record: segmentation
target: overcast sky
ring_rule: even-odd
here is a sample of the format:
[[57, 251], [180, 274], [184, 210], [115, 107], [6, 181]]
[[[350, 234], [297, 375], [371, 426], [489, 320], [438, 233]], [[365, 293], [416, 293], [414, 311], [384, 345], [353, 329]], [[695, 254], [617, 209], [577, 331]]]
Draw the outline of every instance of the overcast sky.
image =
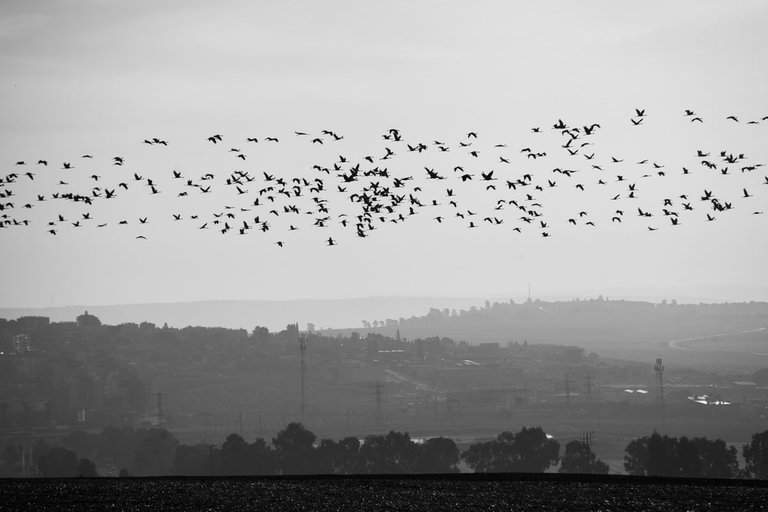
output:
[[[762, 1], [543, 2], [347, 1], [303, 2], [220, 1], [4, 0], [0, 12], [0, 173], [34, 171], [35, 181], [22, 177], [12, 186], [18, 203], [8, 214], [30, 220], [29, 227], [0, 229], [1, 307], [182, 301], [209, 299], [269, 299], [386, 296], [521, 297], [529, 284], [542, 293], [583, 295], [685, 295], [768, 300], [768, 186], [762, 185], [767, 169], [739, 172], [741, 165], [768, 162], [768, 121], [746, 125], [768, 115], [768, 4]], [[252, 201], [264, 170], [284, 177], [311, 176], [313, 163], [330, 166], [340, 154], [358, 162], [364, 155], [382, 156], [388, 143], [380, 135], [396, 127], [410, 143], [444, 141], [451, 151], [443, 153], [433, 147], [417, 156], [396, 145], [396, 158], [386, 164], [395, 174], [416, 174], [425, 196], [446, 203], [399, 224], [384, 223], [363, 240], [337, 224], [317, 229], [307, 222], [290, 234], [276, 217], [272, 232], [233, 236], [196, 228], [225, 205], [245, 206], [219, 183], [236, 169], [247, 170], [260, 180], [249, 185]], [[558, 188], [541, 192], [552, 236], [544, 238], [536, 227], [514, 233], [516, 214], [509, 212], [503, 225], [467, 229], [468, 220], [434, 221], [448, 209], [444, 185], [425, 181], [425, 165], [451, 176], [454, 164], [497, 173], [499, 191], [487, 191], [478, 183], [454, 185], [465, 209], [492, 207], [505, 190], [504, 179], [528, 171], [553, 180], [556, 165], [581, 171], [572, 181], [557, 175]], [[66, 225], [86, 211], [81, 205], [34, 201], [36, 194], [55, 194], [60, 179], [73, 186], [98, 186], [87, 175], [98, 174], [105, 183], [131, 180], [134, 173], [157, 180], [160, 195], [138, 194], [134, 181], [115, 203], [95, 202], [93, 222], [78, 229]], [[585, 158], [567, 159], [560, 133], [550, 127], [561, 118], [573, 126], [601, 123], [592, 148], [612, 189], [595, 187], [598, 175]], [[610, 222], [618, 203], [610, 201], [617, 174], [626, 174], [655, 216], [650, 220], [635, 217], [638, 204], [622, 199], [627, 220]], [[175, 169], [194, 179], [209, 171], [217, 175], [216, 195], [179, 198], [170, 172]], [[695, 150], [744, 153], [747, 158], [722, 177], [701, 167]], [[681, 214], [680, 194], [689, 194], [697, 210], [674, 229], [661, 213], [661, 198], [673, 197]], [[697, 198], [705, 188], [735, 203], [733, 211], [706, 222], [706, 205]], [[314, 145], [292, 132], [319, 134], [324, 128], [345, 136], [342, 141]], [[663, 166], [668, 176], [641, 179], [643, 158]], [[477, 131], [480, 157], [473, 160], [458, 143]], [[354, 210], [342, 194], [330, 200], [333, 216]], [[520, 149], [527, 146], [549, 153], [540, 163], [521, 157]], [[585, 209], [596, 227], [566, 222]], [[67, 218], [54, 237], [45, 231], [59, 213]], [[153, 136], [169, 141], [167, 149], [141, 144]], [[637, 107], [647, 112], [640, 127], [630, 123]], [[684, 109], [693, 109], [705, 123], [691, 123]], [[340, 184], [334, 176], [323, 175], [331, 192]], [[249, 160], [237, 160], [227, 149], [239, 148]], [[611, 155], [625, 160], [624, 167], [611, 167]], [[126, 159], [124, 168], [111, 165], [116, 154]], [[213, 134], [224, 135], [222, 145], [205, 140]], [[578, 180], [588, 185], [583, 193], [572, 187]], [[267, 145], [266, 136], [280, 137], [280, 144]], [[62, 162], [73, 162], [75, 170], [61, 171]], [[171, 213], [182, 213], [185, 221], [174, 223]], [[741, 198], [744, 187], [755, 197]], [[324, 245], [330, 235], [339, 245]]]

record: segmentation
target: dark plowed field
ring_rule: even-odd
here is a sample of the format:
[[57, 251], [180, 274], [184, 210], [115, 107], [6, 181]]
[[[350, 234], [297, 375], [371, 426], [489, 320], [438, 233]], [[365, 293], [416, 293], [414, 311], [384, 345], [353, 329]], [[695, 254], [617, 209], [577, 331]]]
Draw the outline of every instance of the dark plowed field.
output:
[[542, 477], [457, 475], [449, 477], [422, 477], [406, 478], [384, 477], [304, 478], [209, 478], [0, 480], [0, 511], [135, 511], [238, 510], [367, 511], [401, 510], [414, 511], [455, 510], [570, 511], [574, 510], [607, 511], [727, 511], [768, 510], [768, 485], [751, 482], [743, 482], [635, 479], [616, 477], [593, 479], [546, 475]]

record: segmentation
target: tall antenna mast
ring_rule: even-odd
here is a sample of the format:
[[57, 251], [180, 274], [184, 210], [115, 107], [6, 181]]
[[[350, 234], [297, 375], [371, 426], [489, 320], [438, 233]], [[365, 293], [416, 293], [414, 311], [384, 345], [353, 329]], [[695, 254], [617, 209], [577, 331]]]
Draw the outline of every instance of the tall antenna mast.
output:
[[[300, 351], [301, 365], [301, 419], [303, 424], [305, 422], [306, 402], [306, 382], [305, 359], [305, 353], [307, 349], [309, 332], [305, 335], [300, 333], [298, 335], [298, 342]], [[296, 324], [297, 330], [298, 333], [298, 324]]]
[[661, 358], [657, 358], [654, 368], [656, 376], [657, 390], [657, 408], [662, 420], [662, 428], [665, 429], [665, 408], [663, 390], [663, 376], [664, 368]]

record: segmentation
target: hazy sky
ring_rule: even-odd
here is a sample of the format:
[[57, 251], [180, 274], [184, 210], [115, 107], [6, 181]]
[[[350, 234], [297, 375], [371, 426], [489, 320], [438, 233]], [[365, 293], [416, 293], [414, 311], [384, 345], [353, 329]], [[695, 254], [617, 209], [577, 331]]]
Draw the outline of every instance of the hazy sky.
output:
[[[9, 213], [32, 220], [29, 227], [0, 229], [0, 261], [4, 270], [0, 306], [33, 306], [225, 299], [331, 298], [386, 295], [519, 297], [529, 284], [546, 293], [607, 294], [667, 290], [671, 293], [728, 294], [768, 300], [768, 186], [761, 187], [767, 168], [723, 177], [704, 173], [694, 151], [746, 153], [748, 163], [768, 162], [768, 120], [753, 126], [745, 123], [768, 115], [768, 4], [762, 1], [542, 2], [335, 1], [315, 2], [208, 1], [4, 0], [0, 12], [0, 176], [19, 170], [20, 159], [36, 174], [34, 182], [22, 177], [14, 188], [19, 204]], [[627, 218], [621, 225], [609, 222], [615, 207], [606, 191], [590, 185], [582, 194], [560, 176], [558, 189], [543, 191], [552, 237], [542, 238], [538, 229], [515, 233], [512, 213], [503, 225], [467, 229], [464, 221], [438, 222], [426, 211], [405, 223], [383, 225], [364, 240], [338, 226], [314, 229], [311, 224], [294, 233], [268, 233], [238, 237], [197, 230], [188, 216], [207, 217], [230, 202], [231, 194], [179, 199], [171, 188], [170, 170], [177, 169], [192, 178], [212, 171], [220, 181], [236, 169], [287, 176], [310, 176], [312, 163], [332, 164], [340, 153], [353, 160], [385, 152], [381, 133], [397, 127], [410, 142], [444, 140], [452, 150], [442, 155], [433, 147], [418, 157], [400, 148], [391, 169], [424, 177], [424, 165], [450, 174], [454, 164], [494, 170], [502, 178], [530, 170], [554, 180], [553, 166], [579, 167], [584, 184], [597, 181], [587, 159], [566, 160], [560, 134], [550, 128], [560, 118], [577, 126], [600, 122], [593, 152], [606, 169], [614, 156], [625, 159], [626, 168], [606, 170], [614, 188], [615, 174], [630, 175], [656, 213], [651, 222], [635, 217], [635, 203], [623, 203]], [[93, 206], [107, 227], [60, 228], [56, 237], [46, 233], [46, 224], [61, 213], [74, 221], [84, 208], [51, 200], [19, 213], [24, 198], [54, 193], [59, 179], [84, 186], [93, 172], [107, 182], [129, 180], [134, 172], [157, 180], [163, 194], [124, 193], [119, 203]], [[659, 213], [661, 198], [691, 193], [697, 212], [674, 229]], [[734, 200], [736, 209], [708, 223], [699, 196], [705, 187]], [[326, 128], [345, 136], [337, 145], [315, 145], [293, 135], [294, 129], [317, 135]], [[665, 166], [668, 178], [642, 180], [636, 162], [646, 158]], [[462, 189], [462, 201], [481, 209], [489, 194], [477, 183]], [[473, 161], [457, 144], [476, 130], [481, 156]], [[553, 159], [535, 163], [521, 157], [520, 148], [529, 145], [547, 152]], [[570, 226], [566, 219], [588, 209], [597, 227]], [[140, 143], [151, 136], [169, 140], [168, 149]], [[642, 126], [629, 123], [637, 108], [647, 109]], [[706, 122], [692, 125], [683, 110], [694, 109]], [[226, 152], [232, 146], [249, 155], [244, 163]], [[216, 147], [205, 139], [216, 132], [226, 139]], [[115, 154], [126, 158], [122, 169], [110, 164]], [[77, 169], [62, 175], [61, 162], [72, 162]], [[265, 136], [280, 137], [280, 145], [267, 146]], [[182, 213], [186, 221], [173, 224], [171, 213]], [[323, 245], [329, 235], [339, 240], [337, 247]], [[743, 187], [756, 196], [740, 201]], [[681, 166], [690, 167], [694, 176], [681, 176]], [[259, 144], [248, 145], [245, 137], [259, 137]], [[34, 166], [38, 159], [48, 159], [49, 167]], [[334, 215], [350, 205], [340, 200]], [[499, 154], [513, 161], [505, 168]]]

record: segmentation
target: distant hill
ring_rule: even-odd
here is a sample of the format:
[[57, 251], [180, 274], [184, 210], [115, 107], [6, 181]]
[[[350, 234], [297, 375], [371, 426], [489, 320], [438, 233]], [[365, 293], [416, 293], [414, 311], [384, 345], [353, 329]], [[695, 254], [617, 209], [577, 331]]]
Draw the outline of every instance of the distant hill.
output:
[[399, 328], [401, 335], [413, 338], [426, 337], [438, 334], [473, 343], [493, 342], [578, 343], [578, 341], [610, 344], [642, 340], [671, 340], [714, 335], [718, 333], [733, 333], [768, 326], [768, 302], [708, 304], [655, 303], [639, 301], [591, 299], [562, 301], [489, 302], [462, 310], [432, 307], [425, 315], [408, 317], [393, 323], [392, 319], [373, 321], [370, 329], [353, 329], [363, 333], [370, 331], [392, 334]]
[[[412, 339], [437, 335], [471, 343], [496, 342], [504, 346], [508, 343], [539, 343], [581, 346], [604, 357], [626, 358], [653, 362], [657, 356], [681, 364], [694, 361], [701, 366], [741, 367], [768, 367], [768, 302], [696, 304], [657, 303], [638, 301], [593, 299], [564, 301], [485, 302], [482, 306], [459, 310], [433, 308], [426, 315], [410, 317], [397, 322], [383, 320], [373, 321], [370, 329], [355, 329], [362, 335], [370, 331], [392, 336], [399, 329], [400, 335]], [[333, 335], [336, 330], [323, 333]]]
[[0, 318], [13, 319], [23, 316], [47, 316], [53, 321], [72, 321], [86, 310], [107, 324], [151, 322], [161, 326], [165, 323], [172, 327], [198, 326], [213, 327], [244, 328], [250, 331], [256, 326], [264, 326], [273, 331], [283, 329], [287, 324], [298, 322], [303, 330], [307, 323], [312, 323], [318, 328], [341, 328], [361, 326], [364, 320], [371, 321], [377, 318], [398, 318], [426, 314], [431, 307], [460, 309], [483, 304], [483, 299], [472, 298], [416, 297], [376, 297], [368, 298], [325, 300], [249, 301], [230, 300], [171, 303], [117, 305], [93, 305], [35, 308], [0, 308]]

